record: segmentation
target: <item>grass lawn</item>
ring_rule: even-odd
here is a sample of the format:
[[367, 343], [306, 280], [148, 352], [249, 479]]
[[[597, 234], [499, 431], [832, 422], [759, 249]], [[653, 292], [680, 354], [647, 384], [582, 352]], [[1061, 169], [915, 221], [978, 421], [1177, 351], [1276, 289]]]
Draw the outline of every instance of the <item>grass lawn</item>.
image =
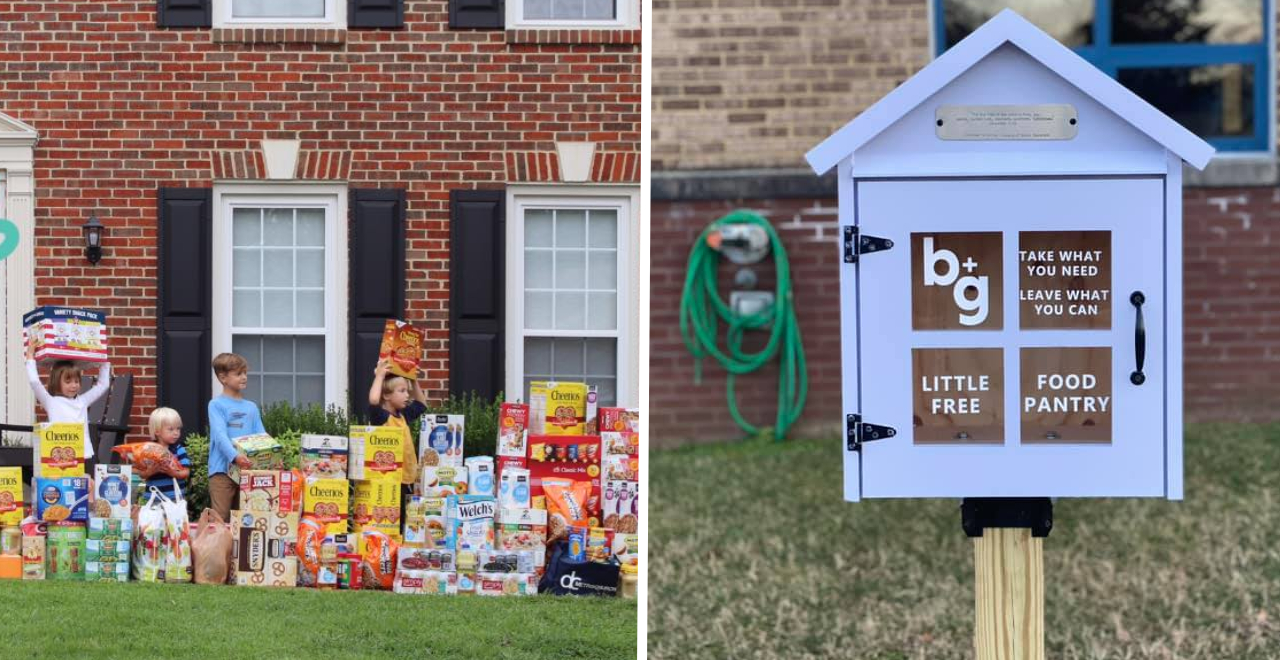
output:
[[0, 582], [0, 609], [7, 619], [0, 629], [0, 656], [30, 658], [251, 658], [330, 660], [345, 658], [546, 658], [635, 659], [637, 648], [637, 609], [635, 600], [571, 597], [508, 598], [407, 596], [381, 592], [319, 592], [308, 589], [266, 589], [183, 585], [46, 582]]
[[[648, 653], [650, 658], [973, 658], [973, 544], [961, 531], [958, 500], [875, 500], [854, 504], [842, 502], [839, 440], [741, 443], [651, 454]], [[1047, 657], [1063, 659], [1280, 659], [1280, 426], [1216, 425], [1188, 427], [1186, 443], [1186, 500], [1058, 500], [1053, 531], [1044, 543]]]

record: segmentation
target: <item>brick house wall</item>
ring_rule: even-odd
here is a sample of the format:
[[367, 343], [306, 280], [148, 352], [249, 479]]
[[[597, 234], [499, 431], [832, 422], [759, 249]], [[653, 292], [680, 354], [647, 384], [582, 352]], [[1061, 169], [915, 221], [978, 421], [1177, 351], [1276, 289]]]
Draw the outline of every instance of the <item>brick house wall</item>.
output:
[[[266, 169], [261, 139], [300, 140], [296, 178], [407, 191], [405, 319], [426, 331], [425, 388], [433, 401], [449, 393], [450, 192], [455, 190], [498, 189], [517, 182], [559, 182], [556, 142], [596, 142], [589, 183], [639, 183], [641, 37], [638, 30], [450, 30], [448, 1], [405, 1], [403, 30], [298, 30], [158, 29], [155, 2], [0, 2], [0, 111], [37, 129], [34, 289], [37, 303], [93, 307], [110, 313], [115, 370], [135, 375], [132, 428], [142, 430], [157, 401], [157, 190], [162, 187], [211, 187], [215, 180], [264, 180]], [[84, 261], [81, 226], [94, 213], [107, 226], [103, 260], [95, 266]]]
[[[701, 385], [694, 385], [693, 362], [679, 335], [678, 310], [689, 249], [705, 225], [740, 207], [760, 212], [773, 223], [786, 247], [794, 272], [795, 302], [809, 367], [810, 390], [807, 405], [793, 435], [835, 435], [842, 421], [840, 403], [837, 212], [833, 178], [813, 176], [802, 155], [930, 61], [929, 8], [922, 0], [843, 3], [833, 0], [787, 3], [765, 0], [734, 1], [731, 9], [698, 0], [655, 0], [654, 73], [654, 201], [652, 213], [651, 437], [655, 447], [733, 439], [742, 435], [726, 409], [724, 371], [711, 360], [704, 365]], [[1280, 211], [1275, 159], [1213, 163], [1206, 173], [1188, 173], [1184, 201], [1185, 420], [1276, 421], [1280, 385], [1270, 372], [1280, 364], [1280, 265], [1268, 249]], [[776, 368], [738, 378], [739, 405], [752, 423], [771, 426], [776, 409]], [[772, 288], [771, 266], [764, 266], [758, 289]], [[731, 286], [726, 279], [720, 287], [725, 297]]]

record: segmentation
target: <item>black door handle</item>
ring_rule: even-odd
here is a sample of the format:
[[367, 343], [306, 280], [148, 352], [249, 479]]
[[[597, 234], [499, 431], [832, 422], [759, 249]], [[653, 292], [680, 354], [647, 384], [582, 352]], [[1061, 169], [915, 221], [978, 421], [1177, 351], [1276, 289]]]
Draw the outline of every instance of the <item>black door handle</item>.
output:
[[1145, 357], [1145, 328], [1142, 307], [1145, 302], [1145, 295], [1140, 291], [1134, 291], [1130, 297], [1130, 302], [1135, 306], [1137, 313], [1135, 332], [1135, 349], [1137, 369], [1131, 373], [1130, 380], [1135, 385], [1142, 385], [1145, 381], [1145, 376], [1143, 372]]

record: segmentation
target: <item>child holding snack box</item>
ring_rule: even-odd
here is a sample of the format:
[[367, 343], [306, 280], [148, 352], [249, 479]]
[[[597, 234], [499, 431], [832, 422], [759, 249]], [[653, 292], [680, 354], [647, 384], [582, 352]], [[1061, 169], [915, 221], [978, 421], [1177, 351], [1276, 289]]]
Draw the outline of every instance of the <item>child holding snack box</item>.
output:
[[[427, 412], [426, 397], [414, 379], [407, 379], [398, 375], [387, 376], [391, 359], [383, 358], [377, 363], [374, 380], [369, 393], [368, 417], [370, 425], [381, 426], [387, 425], [402, 429], [404, 440], [404, 466], [401, 483], [407, 487], [417, 483], [419, 469], [416, 451], [409, 425]], [[414, 401], [410, 402], [411, 395]]]
[[37, 364], [34, 359], [35, 342], [28, 342], [26, 348], [26, 369], [29, 382], [37, 400], [47, 413], [49, 423], [79, 422], [85, 424], [84, 443], [86, 460], [95, 456], [88, 428], [88, 409], [110, 388], [110, 362], [104, 362], [100, 367], [97, 380], [88, 392], [80, 394], [82, 370], [73, 361], [61, 360], [54, 363], [50, 372], [47, 390], [40, 381]]
[[191, 463], [185, 443], [180, 440], [183, 429], [182, 419], [176, 410], [166, 407], [154, 409], [149, 418], [149, 430], [155, 442], [165, 446], [176, 459], [181, 468], [172, 474], [158, 473], [147, 479], [140, 491], [149, 495], [152, 486], [166, 497], [173, 500], [179, 495], [186, 496]]
[[232, 440], [242, 436], [265, 432], [258, 407], [255, 403], [244, 398], [243, 393], [248, 384], [248, 362], [242, 356], [232, 353], [221, 353], [211, 362], [214, 372], [223, 389], [222, 394], [213, 398], [208, 405], [210, 432], [210, 445], [208, 463], [210, 507], [225, 520], [230, 520], [230, 511], [238, 506], [239, 485], [226, 473], [232, 461], [244, 470], [252, 466], [250, 459], [236, 448]]

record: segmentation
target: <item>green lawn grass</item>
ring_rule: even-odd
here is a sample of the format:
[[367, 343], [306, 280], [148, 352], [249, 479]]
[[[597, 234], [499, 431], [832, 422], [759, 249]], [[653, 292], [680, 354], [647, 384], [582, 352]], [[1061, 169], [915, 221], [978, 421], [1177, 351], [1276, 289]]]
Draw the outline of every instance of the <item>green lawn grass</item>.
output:
[[0, 657], [43, 658], [252, 658], [330, 660], [349, 658], [547, 658], [634, 659], [637, 651], [637, 609], [635, 600], [541, 596], [530, 598], [443, 597], [398, 595], [386, 592], [320, 592], [309, 589], [272, 589], [186, 585], [0, 581], [0, 608], [5, 620], [0, 629]]
[[[873, 500], [855, 504], [842, 502], [840, 441], [758, 442], [658, 452], [651, 454], [648, 653], [650, 658], [819, 658], [940, 659], [973, 657], [973, 549], [960, 527], [958, 500]], [[1186, 443], [1186, 500], [1058, 500], [1054, 528], [1044, 544], [1047, 657], [1062, 659], [1280, 659], [1280, 426], [1216, 425], [1188, 427]]]

